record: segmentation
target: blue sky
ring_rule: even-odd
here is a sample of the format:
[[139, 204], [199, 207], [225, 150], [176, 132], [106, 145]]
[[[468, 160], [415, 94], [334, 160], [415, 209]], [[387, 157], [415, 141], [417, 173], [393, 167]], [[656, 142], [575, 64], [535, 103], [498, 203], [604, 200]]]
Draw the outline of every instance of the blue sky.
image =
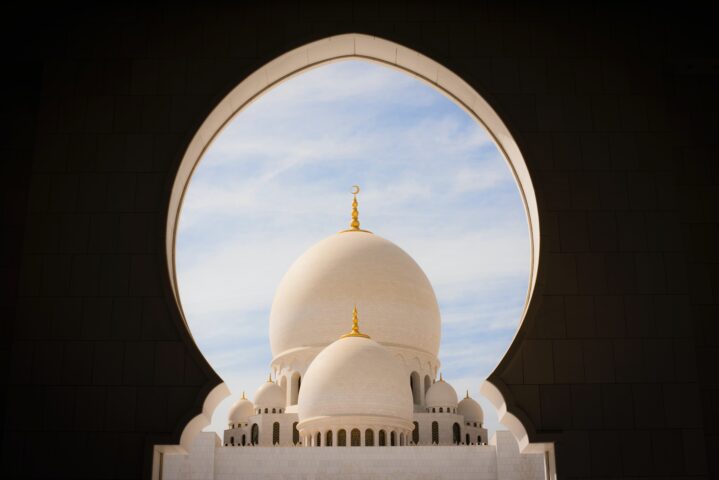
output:
[[181, 214], [176, 249], [177, 272], [181, 301], [192, 333], [205, 356], [234, 393], [217, 408], [210, 429], [220, 431], [225, 427], [228, 408], [245, 389], [250, 397], [267, 377], [271, 356], [268, 334], [270, 308], [276, 287], [292, 262], [313, 244], [348, 226], [352, 196], [348, 193], [354, 183], [363, 187], [359, 198], [361, 226], [394, 242], [415, 258], [434, 286], [442, 313], [441, 372], [462, 397], [466, 389], [482, 404], [490, 431], [499, 427], [492, 406], [478, 394], [479, 386], [507, 350], [520, 321], [529, 279], [529, 234], [520, 194], [508, 167], [484, 129], [463, 110], [434, 89], [401, 72], [362, 61], [343, 61], [314, 69], [281, 84], [260, 97], [231, 122], [208, 149], [191, 180]]

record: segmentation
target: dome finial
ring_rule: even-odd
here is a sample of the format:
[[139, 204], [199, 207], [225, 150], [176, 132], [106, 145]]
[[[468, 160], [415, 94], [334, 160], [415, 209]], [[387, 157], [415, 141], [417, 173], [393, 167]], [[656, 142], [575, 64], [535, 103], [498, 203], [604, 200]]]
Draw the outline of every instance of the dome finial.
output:
[[267, 381], [268, 383], [272, 383], [271, 372], [268, 375], [268, 379]]
[[351, 193], [353, 194], [352, 211], [351, 215], [352, 219], [350, 223], [350, 228], [339, 233], [354, 232], [358, 232], [373, 233], [366, 230], [361, 229], [360, 227], [358, 207], [357, 194], [361, 193], [360, 192], [360, 188], [358, 185], [354, 185]]
[[440, 371], [440, 376], [439, 381], [441, 382], [443, 381], [443, 377], [441, 372]]
[[355, 304], [353, 311], [353, 318], [352, 320], [353, 324], [351, 332], [348, 333], [341, 336], [340, 338], [353, 337], [357, 337], [370, 338], [368, 335], [364, 334], [359, 331], [359, 324], [357, 307]]
[[244, 392], [243, 390], [241, 399], [246, 399], [245, 390]]
[[352, 192], [353, 196], [352, 209], [352, 220], [350, 226], [352, 230], [360, 230], [360, 224], [358, 218], [359, 214], [358, 209], [357, 195], [360, 191], [360, 187], [354, 184]]
[[468, 398], [467, 399], [471, 397], [469, 397], [468, 388], [466, 392], [466, 397], [464, 398]]

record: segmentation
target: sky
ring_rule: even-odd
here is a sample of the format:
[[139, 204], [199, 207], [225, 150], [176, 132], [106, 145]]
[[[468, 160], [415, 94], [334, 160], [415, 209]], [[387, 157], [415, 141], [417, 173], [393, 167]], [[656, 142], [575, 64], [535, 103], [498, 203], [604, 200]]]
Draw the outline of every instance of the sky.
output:
[[233, 119], [208, 148], [192, 177], [182, 207], [176, 246], [176, 264], [180, 299], [190, 330], [204, 355], [233, 393], [219, 405], [207, 430], [223, 432], [229, 408], [245, 390], [250, 399], [267, 377], [271, 356], [269, 341], [269, 314], [276, 287], [293, 261], [315, 243], [349, 226], [353, 185], [360, 185], [359, 205], [361, 226], [399, 245], [422, 267], [436, 291], [442, 317], [440, 356], [442, 374], [462, 398], [466, 390], [481, 403], [490, 432], [500, 427], [492, 405], [479, 395], [479, 387], [505, 353], [519, 325], [529, 282], [530, 248], [527, 221], [518, 187], [505, 161], [482, 126], [439, 91], [402, 72], [358, 59], [321, 66], [288, 80], [262, 95]]

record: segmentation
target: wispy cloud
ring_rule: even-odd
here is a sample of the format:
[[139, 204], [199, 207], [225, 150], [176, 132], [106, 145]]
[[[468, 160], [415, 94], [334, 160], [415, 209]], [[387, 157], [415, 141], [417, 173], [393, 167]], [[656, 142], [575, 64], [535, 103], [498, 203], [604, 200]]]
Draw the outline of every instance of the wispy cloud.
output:
[[[443, 316], [441, 359], [445, 377], [461, 392], [468, 388], [476, 397], [480, 384], [505, 352], [515, 332], [524, 303], [529, 269], [529, 242], [526, 221], [517, 187], [502, 157], [481, 127], [441, 94], [406, 75], [375, 65], [359, 62], [343, 62], [318, 68], [287, 82], [265, 94], [233, 120], [208, 150], [191, 182], [182, 211], [176, 254], [180, 294], [190, 328], [204, 354], [237, 396], [244, 389], [250, 393], [264, 381], [271, 357], [268, 335], [268, 317], [275, 289], [290, 264], [311, 245], [345, 227], [349, 219], [350, 185], [361, 184], [360, 208], [363, 225], [403, 247], [425, 270], [436, 291]], [[212, 423], [215, 430], [223, 429], [232, 398], [219, 405]], [[488, 426], [497, 428], [492, 412], [486, 410]]]

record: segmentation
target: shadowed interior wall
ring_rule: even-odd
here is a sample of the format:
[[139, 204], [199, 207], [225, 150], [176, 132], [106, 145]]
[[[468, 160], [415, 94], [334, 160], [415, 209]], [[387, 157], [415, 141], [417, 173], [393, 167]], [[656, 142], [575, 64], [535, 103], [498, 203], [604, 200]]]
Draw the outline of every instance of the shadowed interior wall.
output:
[[559, 478], [719, 475], [714, 447], [719, 447], [719, 378], [712, 366], [719, 350], [719, 207], [719, 169], [716, 158], [719, 63], [709, 15], [683, 2], [684, 13], [647, 7], [428, 2], [418, 3], [363, 2], [347, 3], [263, 2], [263, 7], [148, 6], [6, 12], [10, 27], [2, 32], [5, 72], [1, 78], [3, 179], [2, 289], [3, 473], [30, 478], [148, 478], [154, 444], [176, 443], [186, 423], [199, 412], [205, 396], [220, 380], [196, 349], [172, 297], [163, 249], [168, 198], [177, 166], [193, 133], [220, 99], [251, 72], [291, 48], [334, 34], [357, 32], [384, 37], [423, 53], [459, 74], [493, 105], [510, 128], [524, 153], [538, 198], [542, 233], [538, 285], [520, 334], [491, 378], [504, 394], [510, 411], [523, 420], [532, 441], [555, 441]]

